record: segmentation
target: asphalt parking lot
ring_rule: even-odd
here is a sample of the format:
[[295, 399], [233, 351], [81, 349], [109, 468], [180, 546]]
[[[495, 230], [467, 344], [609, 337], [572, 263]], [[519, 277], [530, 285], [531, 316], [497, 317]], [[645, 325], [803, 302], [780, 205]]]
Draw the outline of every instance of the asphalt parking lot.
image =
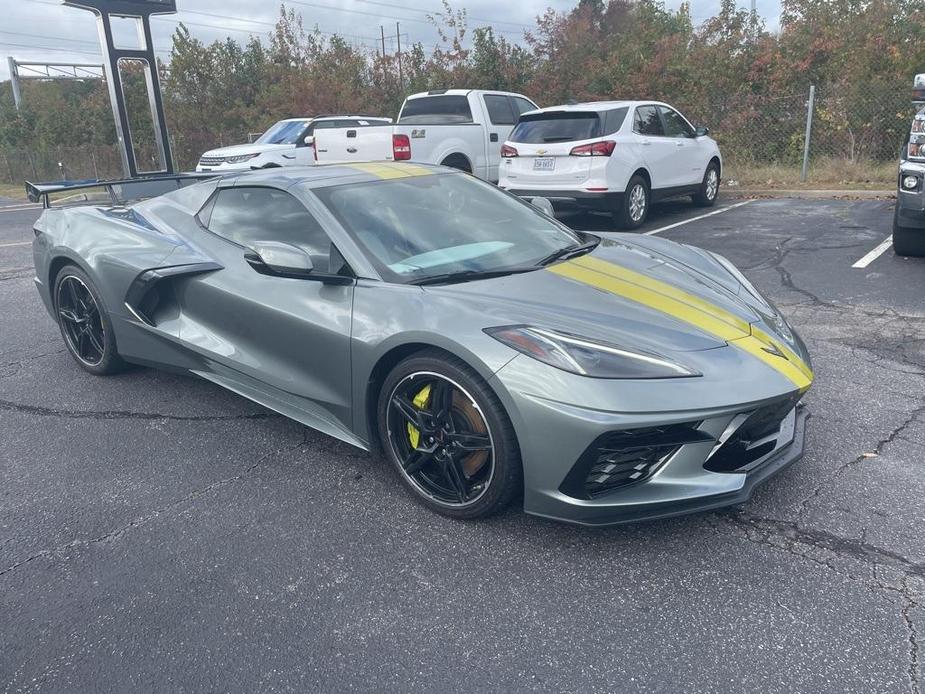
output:
[[[897, 692], [922, 694], [925, 682], [925, 260], [902, 259], [888, 250], [864, 267], [851, 267], [889, 236], [892, 201], [756, 200], [709, 216], [685, 202], [661, 204], [643, 231], [722, 252], [787, 313], [812, 350], [817, 379], [806, 400], [810, 412], [805, 459], [762, 486], [751, 501], [733, 510], [594, 531], [529, 518], [516, 509], [483, 523], [457, 523], [429, 513], [413, 501], [384, 462], [291, 422], [205, 382], [145, 369], [108, 379], [93, 378], [74, 365], [32, 285], [30, 238], [36, 209], [0, 203], [0, 691], [268, 691]], [[565, 216], [576, 227], [606, 232], [606, 217]]]

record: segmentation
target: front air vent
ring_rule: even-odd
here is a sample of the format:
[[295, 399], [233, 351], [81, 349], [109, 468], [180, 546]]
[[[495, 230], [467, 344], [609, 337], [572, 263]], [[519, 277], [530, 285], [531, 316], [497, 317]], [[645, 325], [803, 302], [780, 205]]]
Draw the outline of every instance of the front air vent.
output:
[[684, 444], [712, 441], [712, 437], [698, 430], [699, 422], [678, 424], [613, 431], [599, 437], [585, 452], [574, 466], [560, 487], [560, 491], [573, 497], [588, 499], [603, 495], [647, 480]]

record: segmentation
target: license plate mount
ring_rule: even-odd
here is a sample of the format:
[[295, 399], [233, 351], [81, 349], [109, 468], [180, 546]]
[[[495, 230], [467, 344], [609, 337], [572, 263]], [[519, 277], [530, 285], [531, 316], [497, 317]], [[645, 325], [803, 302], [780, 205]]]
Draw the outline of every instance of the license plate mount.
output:
[[536, 171], [553, 171], [555, 168], [555, 158], [551, 157], [536, 157], [533, 162], [533, 169]]

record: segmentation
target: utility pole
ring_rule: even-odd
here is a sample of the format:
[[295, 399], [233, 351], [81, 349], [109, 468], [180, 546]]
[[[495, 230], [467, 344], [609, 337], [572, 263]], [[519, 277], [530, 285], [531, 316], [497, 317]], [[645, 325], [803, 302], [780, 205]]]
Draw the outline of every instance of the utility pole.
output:
[[402, 57], [401, 51], [400, 32], [400, 27], [399, 22], [396, 22], [396, 29], [397, 51], [398, 66], [399, 72], [399, 82], [400, 90], [404, 91], [403, 82]]
[[386, 54], [384, 29], [382, 25], [380, 25], [381, 40], [382, 50], [382, 57], [385, 58]]
[[19, 77], [17, 69], [17, 63], [11, 55], [8, 59], [13, 99], [14, 99], [14, 105], [17, 111], [20, 109], [21, 99], [21, 95], [19, 81]]

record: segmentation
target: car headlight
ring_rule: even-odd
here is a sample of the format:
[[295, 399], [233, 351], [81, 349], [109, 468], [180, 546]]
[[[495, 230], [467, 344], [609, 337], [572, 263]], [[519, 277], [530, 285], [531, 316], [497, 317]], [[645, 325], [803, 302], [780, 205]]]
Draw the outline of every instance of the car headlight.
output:
[[529, 326], [506, 326], [484, 329], [487, 334], [516, 350], [539, 361], [571, 373], [596, 378], [629, 379], [669, 378], [701, 376], [697, 371], [659, 355], [584, 338], [561, 332]]
[[249, 154], [227, 157], [225, 161], [228, 163], [235, 164], [244, 162], [259, 156], [259, 153], [252, 153], [254, 154]]
[[916, 176], [912, 175], [903, 175], [901, 181], [901, 185], [903, 190], [908, 191], [914, 191], [918, 188], [920, 179]]

